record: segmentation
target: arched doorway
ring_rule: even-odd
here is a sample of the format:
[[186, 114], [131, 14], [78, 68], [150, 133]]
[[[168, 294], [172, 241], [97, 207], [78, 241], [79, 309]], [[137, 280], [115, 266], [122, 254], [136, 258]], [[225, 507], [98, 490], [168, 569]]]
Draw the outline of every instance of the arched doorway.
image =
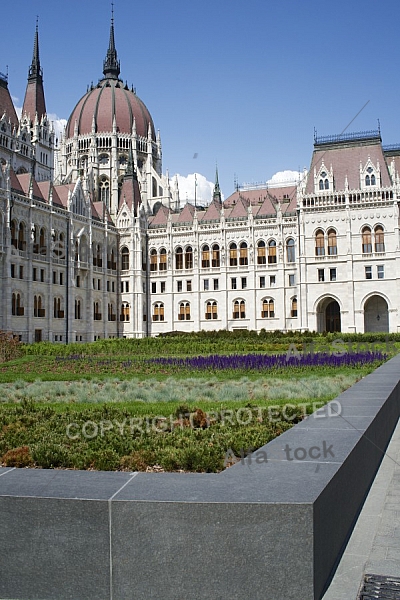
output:
[[319, 304], [317, 310], [317, 330], [319, 333], [328, 332], [341, 332], [341, 322], [340, 305], [334, 298], [324, 298]]
[[364, 305], [364, 332], [389, 332], [389, 323], [388, 306], [386, 300], [380, 296], [374, 295], [367, 300]]

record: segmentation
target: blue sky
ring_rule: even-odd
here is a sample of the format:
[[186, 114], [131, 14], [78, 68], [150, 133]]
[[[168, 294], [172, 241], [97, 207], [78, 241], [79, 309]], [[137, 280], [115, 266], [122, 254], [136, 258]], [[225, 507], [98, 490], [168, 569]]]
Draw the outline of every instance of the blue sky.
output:
[[[400, 18], [400, 3], [389, 0], [383, 2], [338, 0], [328, 5], [312, 0], [248, 1], [196, 0], [153, 0], [150, 4], [129, 0], [115, 0], [115, 33], [122, 78], [132, 84], [151, 112], [156, 128], [160, 129], [163, 148], [163, 168], [184, 176], [197, 172], [213, 182], [217, 160], [221, 187], [226, 198], [233, 191], [235, 175], [239, 184], [265, 181], [278, 171], [308, 168], [311, 160], [314, 126], [320, 135], [341, 133], [364, 105], [368, 103], [346, 131], [375, 130], [379, 118], [384, 145], [400, 142], [400, 120], [398, 112], [399, 80], [397, 76], [399, 65], [398, 25]], [[10, 93], [22, 104], [32, 49], [36, 15], [39, 15], [40, 50], [48, 112], [66, 119], [89, 84], [102, 77], [102, 64], [108, 45], [111, 7], [108, 0], [71, 0], [67, 2], [21, 0], [2, 6], [2, 34], [0, 38], [0, 71], [4, 72], [8, 64]]]

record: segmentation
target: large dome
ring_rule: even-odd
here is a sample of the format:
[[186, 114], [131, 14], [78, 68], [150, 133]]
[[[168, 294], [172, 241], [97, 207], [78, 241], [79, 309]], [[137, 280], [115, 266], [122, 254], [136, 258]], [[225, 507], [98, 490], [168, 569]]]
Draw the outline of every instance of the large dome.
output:
[[74, 137], [75, 123], [78, 127], [78, 135], [90, 134], [92, 130], [93, 117], [94, 117], [96, 133], [112, 132], [114, 116], [116, 120], [117, 132], [131, 134], [134, 121], [136, 122], [136, 131], [139, 136], [147, 137], [150, 123], [153, 140], [155, 140], [155, 133], [153, 121], [148, 110], [142, 101], [119, 79], [107, 78], [100, 81], [97, 86], [89, 90], [79, 101], [73, 111], [67, 123], [66, 134], [67, 139]]

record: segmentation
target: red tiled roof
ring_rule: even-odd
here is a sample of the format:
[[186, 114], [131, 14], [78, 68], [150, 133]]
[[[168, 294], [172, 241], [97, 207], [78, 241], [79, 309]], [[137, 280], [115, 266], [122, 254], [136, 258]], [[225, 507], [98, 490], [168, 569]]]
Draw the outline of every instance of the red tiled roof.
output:
[[202, 217], [202, 220], [220, 220], [221, 216], [221, 208], [222, 208], [221, 204], [217, 201], [212, 201], [210, 204]]
[[4, 79], [0, 79], [0, 119], [4, 113], [11, 122], [12, 126], [18, 128], [18, 119], [13, 102], [12, 101], [11, 96], [9, 92], [7, 83]]
[[382, 186], [386, 187], [391, 185], [390, 177], [380, 141], [369, 141], [363, 144], [360, 140], [355, 140], [354, 142], [340, 143], [329, 145], [328, 147], [318, 146], [314, 149], [305, 192], [307, 194], [312, 194], [315, 192], [314, 187], [314, 169], [318, 173], [323, 163], [329, 173], [332, 165], [334, 181], [334, 187], [335, 191], [344, 191], [346, 178], [347, 178], [349, 189], [359, 189], [360, 185], [360, 163], [364, 168], [369, 158], [375, 167], [379, 161], [381, 173]]
[[194, 212], [195, 214], [195, 208], [193, 204], [187, 203], [182, 210], [179, 215], [177, 222], [193, 222]]
[[163, 205], [162, 204], [154, 217], [151, 222], [152, 225], [166, 225], [168, 220], [168, 216], [170, 212], [170, 210], [165, 206]]

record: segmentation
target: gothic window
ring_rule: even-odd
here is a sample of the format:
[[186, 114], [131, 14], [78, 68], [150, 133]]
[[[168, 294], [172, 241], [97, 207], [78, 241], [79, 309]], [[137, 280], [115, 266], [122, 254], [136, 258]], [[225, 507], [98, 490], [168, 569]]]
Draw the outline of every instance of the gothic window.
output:
[[181, 247], [178, 247], [176, 250], [175, 255], [176, 269], [179, 270], [183, 269], [183, 251]]
[[128, 248], [124, 247], [121, 252], [121, 269], [124, 270], [129, 270], [129, 252]]
[[39, 239], [39, 253], [44, 256], [47, 255], [46, 237], [46, 233], [44, 228], [40, 228]]
[[34, 317], [45, 317], [45, 310], [43, 306], [43, 301], [41, 296], [39, 295], [35, 295], [34, 298]]
[[229, 254], [230, 266], [237, 266], [237, 246], [234, 242], [230, 244], [229, 249]]
[[376, 179], [374, 174], [372, 174], [371, 177], [371, 185], [375, 185], [376, 183]]
[[167, 253], [165, 248], [162, 248], [160, 251], [159, 262], [159, 270], [162, 271], [166, 271], [167, 269]]
[[17, 248], [18, 244], [17, 235], [17, 225], [15, 220], [14, 219], [11, 223], [11, 242], [14, 247]]
[[190, 303], [186, 302], [180, 302], [179, 307], [178, 320], [190, 320]]
[[316, 231], [315, 238], [315, 255], [318, 256], [323, 256], [325, 255], [325, 251], [324, 232], [320, 229]]
[[245, 301], [243, 300], [235, 300], [233, 304], [233, 319], [245, 319], [246, 314], [245, 311]]
[[162, 303], [155, 303], [153, 306], [153, 321], [164, 321], [164, 304]]
[[277, 260], [276, 249], [276, 241], [274, 240], [270, 240], [268, 244], [268, 264], [276, 264]]
[[122, 302], [121, 308], [120, 321], [125, 322], [129, 322], [130, 320], [130, 307], [129, 303], [125, 302], [123, 304]]
[[185, 253], [185, 269], [192, 269], [193, 267], [193, 253], [192, 246], [191, 248], [190, 246], [186, 248]]
[[365, 226], [362, 230], [362, 253], [365, 254], [372, 253], [372, 245], [371, 232], [371, 228], [367, 226]]
[[257, 264], [266, 264], [266, 247], [265, 242], [262, 240], [258, 242], [257, 247]]
[[216, 301], [208, 301], [206, 304], [206, 308], [205, 317], [207, 320], [216, 319], [218, 318], [217, 303]]
[[218, 244], [214, 244], [212, 247], [212, 267], [220, 267], [220, 249]]
[[287, 261], [289, 263], [294, 263], [295, 261], [295, 240], [291, 238], [289, 238], [286, 243], [286, 247]]
[[384, 233], [383, 227], [381, 225], [377, 225], [374, 230], [375, 236], [375, 252], [385, 252]]
[[75, 242], [74, 261], [77, 262], [79, 258], [79, 245], [78, 241]]
[[274, 300], [272, 299], [263, 299], [262, 302], [262, 306], [261, 317], [264, 318], [274, 318], [275, 314], [274, 307]]
[[32, 229], [32, 235], [33, 249], [33, 253], [38, 255], [39, 251], [38, 229], [37, 225], [34, 225]]
[[109, 179], [104, 175], [100, 177], [99, 186], [99, 200], [105, 204], [108, 208], [109, 202]]
[[329, 229], [327, 233], [328, 237], [328, 255], [333, 256], [333, 255], [337, 255], [337, 240], [336, 231], [333, 229]]
[[248, 265], [248, 250], [247, 243], [243, 241], [240, 245], [239, 258], [239, 264], [242, 265]]
[[75, 300], [75, 319], [80, 320], [81, 318], [81, 301], [76, 299]]
[[366, 186], [370, 186], [371, 185], [370, 176], [368, 175], [366, 175], [365, 180], [365, 184]]
[[210, 249], [208, 245], [204, 245], [202, 249], [202, 265], [201, 263], [202, 268], [209, 268], [210, 266]]
[[114, 313], [114, 308], [112, 303], [108, 303], [108, 321], [114, 321], [116, 320], [116, 316]]
[[294, 297], [291, 301], [291, 317], [297, 317], [297, 297]]
[[61, 310], [61, 298], [54, 298], [53, 301], [53, 314], [54, 318], [64, 318], [64, 312], [65, 311]]
[[99, 321], [102, 319], [101, 309], [101, 305], [99, 301], [98, 303], [97, 301], [93, 303], [93, 319]]
[[23, 251], [26, 250], [26, 229], [25, 225], [22, 221], [19, 225], [18, 234], [18, 249]]
[[15, 316], [23, 316], [24, 314], [24, 309], [21, 304], [21, 295], [18, 293], [13, 293], [12, 296], [12, 315]]
[[95, 244], [93, 247], [93, 265], [95, 266], [102, 267], [102, 248], [100, 244]]
[[329, 183], [328, 179], [325, 179], [324, 182], [324, 189], [327, 190], [329, 189]]
[[157, 269], [157, 251], [156, 249], [152, 249], [150, 252], [150, 271], [156, 271]]
[[109, 163], [109, 156], [106, 154], [101, 154], [99, 158], [99, 162], [101, 165], [105, 165]]

